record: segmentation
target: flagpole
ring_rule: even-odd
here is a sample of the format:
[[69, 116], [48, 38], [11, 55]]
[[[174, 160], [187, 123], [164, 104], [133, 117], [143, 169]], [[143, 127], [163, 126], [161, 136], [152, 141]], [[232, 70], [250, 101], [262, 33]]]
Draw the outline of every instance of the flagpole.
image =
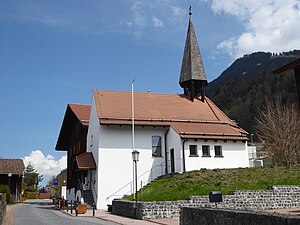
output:
[[134, 136], [135, 136], [134, 121], [134, 87], [135, 77], [132, 82], [132, 151], [134, 151], [135, 145], [135, 141]]
[[[132, 100], [131, 98], [132, 104], [132, 110], [131, 108], [132, 112], [132, 153], [134, 150], [135, 146], [134, 133], [135, 135], [134, 130], [134, 87], [135, 77], [132, 82], [131, 93]], [[133, 187], [132, 185], [133, 189], [133, 194], [135, 189], [134, 183], [135, 179], [135, 172], [134, 174], [135, 166], [133, 161], [133, 183], [132, 181]]]

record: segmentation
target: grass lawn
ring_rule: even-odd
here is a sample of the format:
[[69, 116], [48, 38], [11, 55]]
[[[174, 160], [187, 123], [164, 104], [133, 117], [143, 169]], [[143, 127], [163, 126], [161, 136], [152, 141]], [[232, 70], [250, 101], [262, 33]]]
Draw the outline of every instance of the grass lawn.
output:
[[[169, 178], [165, 178], [159, 179], [149, 184], [142, 189], [142, 198], [139, 190], [138, 197], [138, 201], [160, 201], [183, 200], [190, 196], [201, 195], [208, 195], [210, 191], [221, 191], [223, 195], [227, 195], [232, 190], [256, 190], [261, 189], [265, 190], [270, 185], [300, 185], [300, 166], [295, 167], [269, 167], [249, 168], [227, 169], [212, 169], [214, 170], [203, 169], [196, 171], [187, 172], [183, 174], [177, 174]], [[124, 199], [133, 200], [133, 196], [125, 196]]]

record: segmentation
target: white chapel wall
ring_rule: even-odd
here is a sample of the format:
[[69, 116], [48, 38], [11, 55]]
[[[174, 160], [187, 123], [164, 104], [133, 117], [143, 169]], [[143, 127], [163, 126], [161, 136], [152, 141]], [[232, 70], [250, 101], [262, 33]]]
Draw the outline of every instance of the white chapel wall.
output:
[[[185, 144], [186, 171], [198, 170], [202, 168], [210, 169], [223, 168], [230, 168], [249, 167], [248, 151], [246, 142], [238, 141], [234, 142], [229, 140], [226, 143], [222, 140], [216, 140], [218, 141], [210, 140], [205, 141], [203, 140], [197, 140], [189, 139]], [[202, 152], [202, 145], [208, 145], [210, 148], [210, 157], [203, 157]], [[190, 156], [190, 152], [189, 145], [197, 145], [198, 157]], [[214, 146], [222, 146], [222, 157], [215, 156]]]
[[168, 171], [170, 174], [171, 170], [171, 157], [170, 150], [173, 149], [174, 149], [174, 158], [175, 168], [175, 172], [182, 172], [182, 144], [180, 136], [176, 133], [172, 127], [170, 127], [167, 138], [167, 143], [168, 161]]
[[[132, 159], [132, 137], [131, 126], [112, 126], [102, 125], [99, 129], [99, 156], [98, 177], [99, 181], [98, 194], [100, 200], [99, 204], [100, 208], [104, 208], [115, 198], [120, 198], [125, 194], [131, 194], [135, 191], [133, 180], [133, 167], [134, 165]], [[138, 189], [140, 189], [141, 185], [145, 185], [158, 176], [165, 174], [165, 163], [164, 136], [167, 128], [157, 127], [145, 127], [135, 126], [135, 149], [140, 152], [140, 158], [137, 164], [138, 168]], [[152, 157], [152, 136], [161, 136], [162, 157]]]
[[91, 186], [91, 190], [93, 194], [97, 206], [99, 205], [98, 190], [98, 181], [99, 176], [98, 172], [99, 158], [98, 150], [99, 146], [99, 129], [100, 125], [99, 124], [99, 120], [95, 103], [94, 96], [93, 96], [92, 100], [90, 118], [89, 127], [87, 137], [87, 152], [92, 152], [96, 165], [97, 170], [93, 171], [89, 171], [89, 173], [87, 177]]

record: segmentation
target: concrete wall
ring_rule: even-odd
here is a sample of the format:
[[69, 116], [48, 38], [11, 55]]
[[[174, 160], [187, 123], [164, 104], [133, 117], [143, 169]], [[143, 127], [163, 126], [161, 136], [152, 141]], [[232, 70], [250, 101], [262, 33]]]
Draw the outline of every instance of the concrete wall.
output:
[[[284, 208], [291, 208], [300, 207], [300, 186], [272, 186], [268, 190], [246, 191], [233, 191], [228, 195], [223, 196], [223, 202], [218, 204], [218, 208], [226, 209], [243, 210], [253, 211]], [[179, 217], [181, 207], [192, 206], [207, 208], [214, 208], [215, 204], [209, 202], [208, 196], [192, 196], [187, 200], [159, 202], [139, 202], [137, 210], [138, 219], [170, 218]], [[121, 201], [123, 200], [113, 201], [113, 213], [119, 215], [126, 216], [126, 211], [128, 211], [128, 215], [132, 215], [131, 212], [135, 202]]]
[[180, 224], [183, 225], [300, 225], [300, 217], [276, 214], [271, 214], [261, 213], [246, 211], [242, 211], [223, 209], [202, 208], [196, 207], [181, 207]]

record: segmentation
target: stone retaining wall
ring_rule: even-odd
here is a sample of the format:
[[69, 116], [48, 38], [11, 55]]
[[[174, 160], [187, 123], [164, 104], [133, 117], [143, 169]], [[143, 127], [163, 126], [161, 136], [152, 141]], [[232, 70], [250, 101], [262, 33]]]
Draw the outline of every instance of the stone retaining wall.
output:
[[[300, 186], [271, 186], [267, 190], [245, 191], [232, 191], [227, 195], [223, 196], [223, 202], [218, 204], [218, 208], [242, 210], [252, 210], [250, 211], [284, 208], [291, 208], [300, 207]], [[169, 218], [174, 218], [179, 217], [180, 213], [181, 207], [191, 206], [211, 208], [215, 208], [215, 204], [209, 202], [208, 196], [193, 196], [185, 200], [178, 201], [154, 202], [138, 202], [137, 206], [135, 211], [135, 204], [134, 202], [119, 200], [114, 200], [112, 209], [114, 214], [130, 217], [135, 217], [139, 219]]]
[[[218, 208], [222, 208], [242, 210], [262, 210], [284, 208], [291, 208], [300, 207], [300, 186], [271, 186], [266, 190], [258, 190], [248, 191], [250, 190], [242, 191], [232, 191], [227, 195], [223, 196], [223, 202], [218, 204]], [[208, 196], [193, 196], [189, 198], [193, 206], [207, 207], [211, 207], [211, 205], [208, 201]]]
[[6, 210], [6, 194], [4, 194], [0, 193], [0, 224], [2, 224], [5, 214]]
[[294, 216], [275, 214], [260, 213], [249, 211], [241, 211], [226, 209], [198, 208], [200, 207], [183, 207], [181, 209], [180, 224], [183, 225], [226, 225], [230, 224], [239, 225], [300, 225], [300, 216]]

